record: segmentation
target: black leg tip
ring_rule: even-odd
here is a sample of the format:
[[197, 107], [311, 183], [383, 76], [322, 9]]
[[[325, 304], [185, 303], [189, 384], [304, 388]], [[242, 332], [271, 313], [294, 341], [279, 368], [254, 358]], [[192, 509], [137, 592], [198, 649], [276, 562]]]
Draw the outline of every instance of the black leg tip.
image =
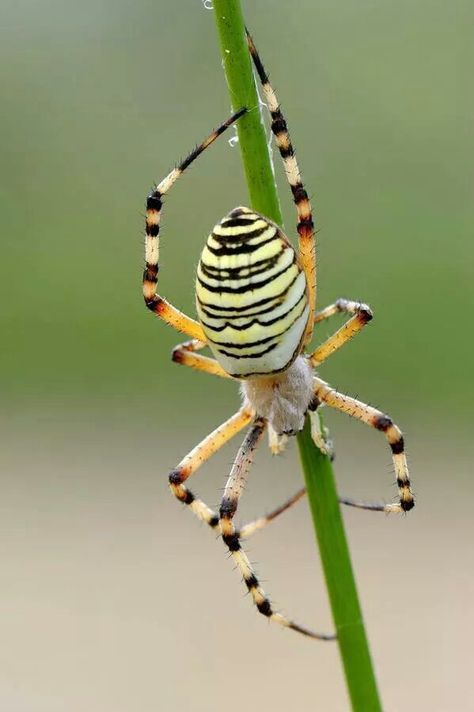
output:
[[183, 481], [182, 471], [179, 469], [174, 469], [169, 475], [169, 484], [172, 485], [178, 485], [182, 483]]

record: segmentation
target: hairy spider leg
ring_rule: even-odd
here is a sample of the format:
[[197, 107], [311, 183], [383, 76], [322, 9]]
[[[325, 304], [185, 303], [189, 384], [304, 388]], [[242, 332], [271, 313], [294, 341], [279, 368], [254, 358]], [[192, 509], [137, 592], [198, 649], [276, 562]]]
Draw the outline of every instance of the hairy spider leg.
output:
[[145, 269], [143, 275], [143, 295], [147, 308], [178, 331], [182, 332], [195, 339], [206, 342], [203, 331], [199, 323], [187, 316], [159, 295], [156, 291], [158, 282], [159, 262], [159, 237], [163, 198], [189, 165], [209, 147], [221, 134], [246, 113], [247, 108], [241, 108], [218, 127], [181, 162], [178, 166], [171, 171], [147, 197], [146, 206], [145, 245]]
[[[414, 508], [414, 498], [410, 488], [409, 473], [404, 448], [404, 441], [401, 431], [388, 415], [356, 399], [338, 392], [319, 378], [315, 378], [315, 395], [318, 400], [333, 408], [361, 421], [383, 433], [388, 441], [391, 451], [399, 494], [399, 502], [383, 505], [383, 511], [388, 513], [397, 512], [406, 512]], [[382, 505], [376, 505], [372, 507], [366, 504], [367, 509], [375, 508], [379, 510]]]
[[239, 450], [227, 482], [222, 499], [219, 512], [222, 537], [240, 572], [258, 610], [262, 615], [284, 627], [289, 628], [306, 636], [323, 640], [334, 640], [334, 635], [316, 633], [292, 621], [273, 609], [270, 601], [260, 584], [246, 553], [242, 548], [238, 533], [234, 527], [233, 520], [247, 477], [248, 472], [253, 460], [255, 451], [265, 431], [266, 423], [264, 419], [257, 417], [248, 432]]
[[316, 249], [314, 236], [315, 232], [310, 201], [303, 184], [287, 125], [277, 98], [251, 36], [247, 29], [247, 40], [250, 53], [257, 73], [262, 85], [262, 89], [271, 117], [271, 129], [281, 156], [297, 212], [297, 228], [299, 243], [299, 261], [305, 273], [308, 287], [310, 310], [310, 315], [307, 326], [303, 345], [309, 343], [312, 335], [316, 302]]

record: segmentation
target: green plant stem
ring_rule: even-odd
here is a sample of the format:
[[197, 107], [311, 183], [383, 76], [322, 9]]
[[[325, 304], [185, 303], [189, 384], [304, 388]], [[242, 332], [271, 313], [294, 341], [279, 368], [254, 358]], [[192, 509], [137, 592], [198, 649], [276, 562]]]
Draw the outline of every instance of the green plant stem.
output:
[[307, 419], [304, 430], [298, 437], [298, 443], [314, 525], [338, 638], [338, 642], [353, 710], [357, 712], [381, 712], [381, 706], [361, 611], [339, 504], [334, 475], [330, 461], [314, 444], [311, 438], [310, 427]]
[[[298, 435], [298, 442], [308, 495], [327, 586], [348, 688], [354, 712], [382, 712], [378, 694], [342, 520], [331, 462], [312, 442], [308, 418], [303, 432]], [[234, 112], [244, 105], [251, 110], [238, 123], [239, 142], [252, 208], [281, 225], [282, 217], [254, 80], [245, 35], [244, 22], [239, 0], [214, 0], [214, 8], [224, 68]]]
[[247, 48], [244, 20], [239, 2], [234, 0], [217, 0], [213, 5], [219, 36], [224, 69], [229, 91], [233, 113], [245, 106], [250, 111], [238, 121], [237, 128], [240, 150], [252, 208], [268, 217], [278, 224], [282, 225], [282, 215], [270, 158], [265, 130], [260, 110], [258, 96], [253, 76], [250, 55]]

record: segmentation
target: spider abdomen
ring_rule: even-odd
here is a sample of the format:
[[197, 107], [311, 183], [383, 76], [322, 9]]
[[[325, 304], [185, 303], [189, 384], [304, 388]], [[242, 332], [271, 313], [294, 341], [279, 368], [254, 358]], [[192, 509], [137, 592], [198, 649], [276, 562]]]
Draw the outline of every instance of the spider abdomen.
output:
[[295, 251], [279, 228], [262, 216], [246, 208], [236, 208], [214, 227], [203, 250], [197, 271], [196, 292], [197, 312], [211, 350], [223, 368], [231, 375], [242, 378], [277, 373], [288, 368], [300, 351], [309, 315], [306, 277], [298, 262]]

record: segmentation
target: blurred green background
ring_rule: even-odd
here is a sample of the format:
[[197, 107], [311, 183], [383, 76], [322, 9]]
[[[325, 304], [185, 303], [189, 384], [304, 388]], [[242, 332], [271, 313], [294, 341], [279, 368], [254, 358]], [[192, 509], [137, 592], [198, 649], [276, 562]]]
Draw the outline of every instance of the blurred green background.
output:
[[[2, 434], [0, 621], [0, 708], [14, 712], [171, 710], [197, 712], [240, 711], [250, 695], [264, 710], [305, 709], [348, 710], [337, 651], [270, 628], [253, 612], [219, 542], [176, 506], [166, 489], [166, 472], [207, 432], [237, 408], [236, 385], [181, 369], [170, 362], [169, 351], [180, 338], [144, 310], [141, 294], [143, 207], [147, 190], [230, 112], [212, 15], [199, 0], [126, 2], [5, 1], [2, 5], [0, 68], [2, 86], [0, 192], [3, 221], [1, 339]], [[471, 416], [474, 388], [469, 362], [474, 340], [469, 321], [473, 298], [472, 4], [464, 1], [340, 2], [244, 2], [246, 17], [285, 110], [318, 221], [319, 306], [342, 296], [368, 301], [376, 316], [368, 329], [325, 366], [321, 375], [335, 386], [387, 410], [406, 432], [418, 508], [408, 517], [395, 520], [352, 511], [345, 516], [386, 710], [468, 709], [466, 628], [472, 615]], [[222, 139], [190, 170], [169, 196], [164, 213], [160, 291], [192, 315], [194, 270], [207, 232], [231, 207], [247, 202], [238, 149]], [[323, 630], [331, 624], [305, 503], [248, 546], [273, 599], [296, 618]], [[337, 471], [344, 494], [388, 499], [395, 494], [388, 450], [380, 436], [333, 414], [326, 416], [337, 446]], [[262, 452], [253, 471], [243, 507], [246, 517], [259, 514], [297, 489], [301, 478], [293, 448], [277, 463]], [[236, 442], [199, 474], [196, 489], [216, 504], [236, 446]], [[275, 161], [288, 234], [294, 235], [294, 215], [279, 162]], [[319, 330], [321, 340], [338, 321]]]

